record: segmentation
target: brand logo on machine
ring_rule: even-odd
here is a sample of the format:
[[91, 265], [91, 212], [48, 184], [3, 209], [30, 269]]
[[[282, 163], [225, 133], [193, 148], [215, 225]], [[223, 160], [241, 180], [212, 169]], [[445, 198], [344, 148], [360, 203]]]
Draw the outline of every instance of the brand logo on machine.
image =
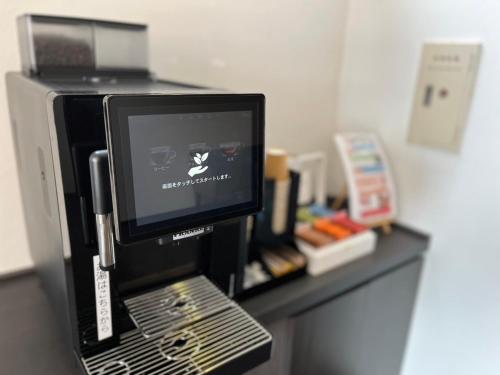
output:
[[158, 240], [160, 245], [164, 245], [173, 241], [178, 241], [189, 238], [194, 237], [199, 237], [213, 232], [213, 225], [208, 225], [208, 226], [185, 230], [181, 232], [175, 233], [165, 237], [163, 237]]
[[197, 153], [193, 157], [193, 159], [196, 164], [196, 166], [192, 167], [188, 172], [188, 176], [192, 177], [196, 175], [204, 173], [208, 168], [208, 166], [204, 166], [202, 165], [204, 161], [208, 158], [209, 154], [208, 152], [207, 152], [203, 154]]
[[193, 230], [189, 230], [182, 232], [174, 234], [172, 239], [175, 241], [191, 237], [203, 234], [205, 232], [205, 228], [200, 228]]

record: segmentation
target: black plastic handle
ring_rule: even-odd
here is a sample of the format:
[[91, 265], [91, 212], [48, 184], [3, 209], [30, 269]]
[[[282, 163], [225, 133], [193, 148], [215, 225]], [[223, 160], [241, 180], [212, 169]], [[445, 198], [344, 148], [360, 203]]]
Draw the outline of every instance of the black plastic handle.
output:
[[92, 153], [89, 158], [90, 172], [92, 191], [93, 209], [95, 214], [107, 214], [112, 212], [112, 206], [111, 193], [109, 169], [108, 154], [108, 150], [99, 150]]

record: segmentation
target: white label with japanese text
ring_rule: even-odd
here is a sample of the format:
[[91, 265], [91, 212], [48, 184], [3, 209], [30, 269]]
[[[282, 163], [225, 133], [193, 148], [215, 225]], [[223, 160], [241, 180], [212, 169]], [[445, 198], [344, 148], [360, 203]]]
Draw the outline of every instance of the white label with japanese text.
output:
[[96, 310], [98, 341], [101, 341], [110, 337], [113, 335], [112, 326], [111, 304], [109, 272], [101, 270], [99, 263], [99, 256], [94, 256], [93, 259], [95, 286]]

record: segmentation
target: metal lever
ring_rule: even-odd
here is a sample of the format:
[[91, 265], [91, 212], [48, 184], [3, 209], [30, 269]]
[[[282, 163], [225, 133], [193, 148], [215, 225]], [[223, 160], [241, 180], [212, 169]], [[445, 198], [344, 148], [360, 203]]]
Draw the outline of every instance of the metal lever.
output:
[[107, 271], [115, 267], [115, 261], [114, 243], [112, 225], [112, 209], [108, 155], [107, 150], [99, 150], [92, 153], [89, 158], [90, 171], [92, 191], [93, 209], [96, 219], [97, 239], [98, 243], [100, 266], [102, 270]]

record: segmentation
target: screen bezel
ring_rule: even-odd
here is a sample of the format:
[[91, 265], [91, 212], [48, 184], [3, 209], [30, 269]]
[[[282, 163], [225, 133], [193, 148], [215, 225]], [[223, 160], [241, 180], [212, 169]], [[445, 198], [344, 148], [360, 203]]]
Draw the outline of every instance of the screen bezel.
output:
[[[103, 100], [105, 116], [106, 137], [109, 156], [115, 237], [120, 244], [128, 244], [143, 240], [158, 238], [171, 233], [256, 213], [262, 209], [264, 149], [264, 127], [265, 117], [264, 113], [265, 97], [261, 94], [206, 94], [166, 95], [153, 94], [149, 95], [108, 95]], [[255, 161], [252, 166], [252, 198], [249, 202], [215, 209], [148, 224], [137, 225], [135, 210], [135, 199], [131, 166], [131, 161], [128, 116], [141, 115], [181, 113], [252, 111], [252, 136], [253, 140], [252, 157]]]

